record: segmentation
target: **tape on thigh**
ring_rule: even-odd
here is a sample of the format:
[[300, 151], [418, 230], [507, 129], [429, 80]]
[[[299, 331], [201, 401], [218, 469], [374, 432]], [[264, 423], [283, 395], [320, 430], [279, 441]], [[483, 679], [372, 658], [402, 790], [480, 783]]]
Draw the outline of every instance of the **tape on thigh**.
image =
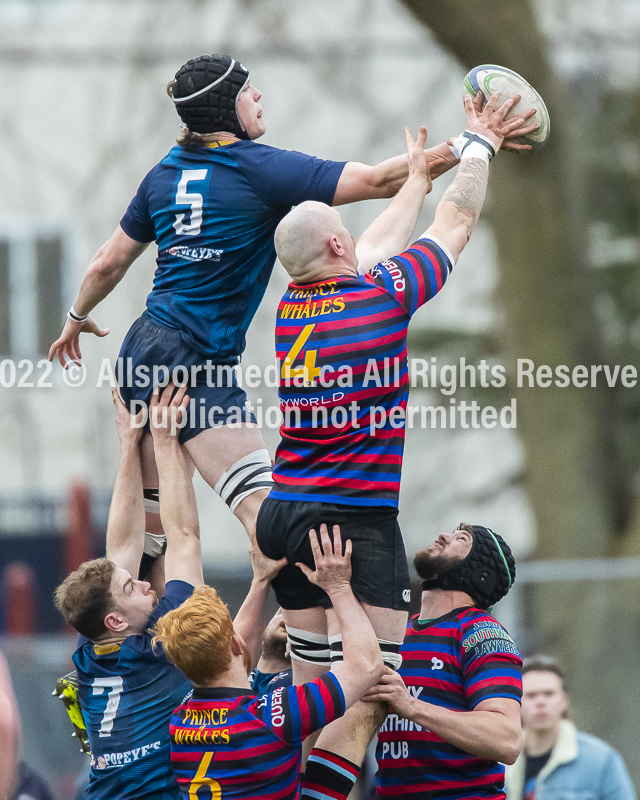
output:
[[214, 489], [228, 505], [232, 512], [249, 495], [262, 489], [271, 489], [273, 485], [271, 460], [267, 449], [259, 449], [238, 460], [223, 474], [215, 485]]
[[[166, 547], [166, 536], [163, 534], [156, 534], [145, 531], [145, 536], [143, 552], [154, 558], [164, 554]], [[159, 506], [159, 491], [156, 487], [152, 489], [143, 489], [144, 503], [145, 512], [159, 515], [160, 511]]]
[[[402, 642], [394, 642], [378, 638], [378, 643], [382, 653], [384, 664], [395, 670], [399, 669], [402, 663], [402, 657], [399, 652]], [[343, 661], [344, 657], [343, 651], [342, 634], [335, 634], [328, 637], [331, 654], [331, 662]]]
[[330, 667], [331, 663], [329, 644], [329, 639], [327, 635], [293, 628], [285, 625], [291, 650], [291, 658], [300, 661], [317, 665]]

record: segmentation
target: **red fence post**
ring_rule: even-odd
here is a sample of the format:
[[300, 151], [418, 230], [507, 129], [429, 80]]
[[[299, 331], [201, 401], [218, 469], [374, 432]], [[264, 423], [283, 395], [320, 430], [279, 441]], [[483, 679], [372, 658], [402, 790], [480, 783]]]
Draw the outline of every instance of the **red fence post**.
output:
[[68, 506], [69, 522], [67, 531], [64, 537], [64, 562], [66, 575], [75, 570], [84, 562], [91, 559], [91, 538], [92, 534], [91, 501], [89, 485], [78, 482], [72, 484], [69, 489], [68, 500]]
[[35, 633], [36, 595], [36, 579], [35, 572], [29, 564], [15, 561], [8, 564], [3, 571], [2, 580], [4, 587], [6, 603], [6, 632], [11, 635], [30, 635]]

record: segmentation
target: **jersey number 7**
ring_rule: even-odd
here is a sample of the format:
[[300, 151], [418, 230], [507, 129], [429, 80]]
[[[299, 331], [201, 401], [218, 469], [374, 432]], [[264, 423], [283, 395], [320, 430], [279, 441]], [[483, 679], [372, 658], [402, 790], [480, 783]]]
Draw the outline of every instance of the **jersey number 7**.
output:
[[123, 680], [121, 676], [114, 677], [96, 678], [91, 683], [94, 696], [103, 694], [105, 688], [110, 688], [111, 690], [108, 695], [108, 699], [102, 720], [99, 735], [101, 737], [110, 737], [123, 688]]

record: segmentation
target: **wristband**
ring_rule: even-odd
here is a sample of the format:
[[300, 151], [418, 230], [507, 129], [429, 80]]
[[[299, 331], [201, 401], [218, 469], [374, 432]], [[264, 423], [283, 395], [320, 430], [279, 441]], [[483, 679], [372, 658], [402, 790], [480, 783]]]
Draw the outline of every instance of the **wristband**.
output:
[[67, 317], [73, 321], [77, 323], [81, 323], [85, 321], [89, 318], [90, 314], [83, 316], [78, 315], [73, 306], [67, 313]]
[[449, 147], [456, 157], [461, 160], [465, 158], [479, 158], [483, 160], [488, 164], [494, 156], [496, 152], [495, 146], [488, 138], [480, 134], [465, 130], [462, 134], [452, 141]]

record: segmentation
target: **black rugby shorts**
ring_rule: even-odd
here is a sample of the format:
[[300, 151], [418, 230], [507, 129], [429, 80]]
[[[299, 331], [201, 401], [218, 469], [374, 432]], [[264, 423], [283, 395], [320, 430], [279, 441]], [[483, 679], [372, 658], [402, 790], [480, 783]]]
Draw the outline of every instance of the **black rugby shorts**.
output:
[[322, 523], [326, 524], [331, 537], [333, 525], [339, 524], [343, 543], [348, 539], [352, 539], [352, 589], [357, 599], [373, 606], [406, 611], [409, 607], [409, 573], [403, 539], [397, 519], [399, 509], [392, 507], [366, 507], [317, 502], [277, 500], [268, 496], [262, 504], [258, 515], [256, 533], [259, 547], [268, 558], [279, 559], [286, 556], [289, 562], [272, 582], [278, 603], [285, 609], [294, 610], [321, 606], [328, 609], [332, 605], [327, 594], [309, 581], [295, 563], [302, 562], [314, 570], [314, 561], [309, 538], [309, 531], [314, 528], [318, 534]]

